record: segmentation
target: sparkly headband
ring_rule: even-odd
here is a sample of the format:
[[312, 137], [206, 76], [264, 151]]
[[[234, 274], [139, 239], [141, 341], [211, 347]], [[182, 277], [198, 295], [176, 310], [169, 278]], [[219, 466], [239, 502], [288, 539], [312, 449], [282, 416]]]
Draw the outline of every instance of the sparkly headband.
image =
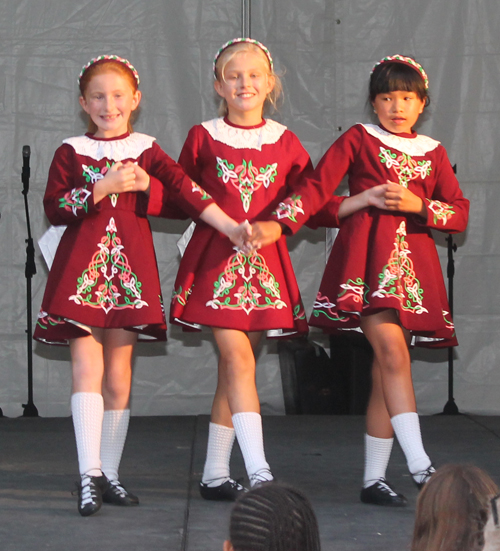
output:
[[137, 71], [131, 63], [126, 59], [120, 57], [116, 55], [107, 54], [98, 56], [90, 60], [82, 69], [79, 75], [78, 80], [78, 84], [80, 84], [81, 79], [86, 70], [92, 65], [105, 60], [111, 61], [115, 61], [121, 63], [127, 67], [132, 73], [137, 81], [138, 86], [140, 82], [139, 76]]
[[429, 87], [429, 81], [426, 73], [420, 64], [413, 59], [412, 58], [399, 55], [394, 55], [385, 57], [380, 61], [376, 63], [371, 72], [372, 73], [378, 65], [387, 62], [399, 62], [408, 65], [417, 71], [418, 71], [424, 82], [424, 87], [427, 91]]
[[217, 78], [216, 68], [216, 64], [221, 54], [228, 48], [236, 44], [241, 43], [246, 43], [253, 44], [259, 47], [265, 54], [267, 58], [270, 65], [271, 71], [273, 71], [273, 60], [271, 56], [270, 51], [260, 42], [256, 40], [249, 38], [235, 38], [225, 43], [218, 51], [215, 56], [213, 64], [214, 77]]

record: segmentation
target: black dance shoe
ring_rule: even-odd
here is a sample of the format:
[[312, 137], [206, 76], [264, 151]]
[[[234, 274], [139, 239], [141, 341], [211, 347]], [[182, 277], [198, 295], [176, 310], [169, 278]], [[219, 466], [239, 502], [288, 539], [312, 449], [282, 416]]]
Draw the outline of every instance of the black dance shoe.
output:
[[[422, 471], [415, 473], [411, 473], [413, 481], [417, 488], [421, 490], [435, 472], [435, 467], [431, 464], [428, 468]], [[418, 480], [414, 478], [418, 476]]]
[[200, 481], [200, 494], [203, 499], [219, 501], [235, 501], [238, 497], [240, 495], [248, 491], [247, 489], [238, 482], [230, 478], [222, 484], [218, 486], [210, 486]]
[[107, 488], [108, 482], [105, 476], [90, 476], [85, 474], [81, 476], [80, 483], [77, 483], [78, 501], [78, 510], [81, 516], [90, 516], [98, 512], [102, 504], [102, 494], [103, 488]]
[[403, 507], [407, 505], [407, 499], [401, 494], [396, 493], [390, 484], [383, 478], [381, 478], [372, 485], [361, 490], [360, 498], [363, 503], [392, 507]]
[[138, 497], [131, 493], [117, 480], [108, 481], [107, 489], [102, 494], [102, 501], [105, 503], [121, 506], [134, 506], [139, 505], [139, 501]]

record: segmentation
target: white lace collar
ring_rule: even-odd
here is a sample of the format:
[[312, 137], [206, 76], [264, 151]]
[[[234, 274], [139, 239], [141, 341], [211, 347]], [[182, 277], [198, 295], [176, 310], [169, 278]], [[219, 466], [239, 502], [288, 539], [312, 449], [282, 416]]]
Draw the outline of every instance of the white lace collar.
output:
[[411, 156], [422, 156], [429, 152], [437, 148], [440, 142], [423, 135], [418, 135], [413, 138], [407, 138], [399, 136], [386, 131], [377, 125], [371, 124], [365, 124], [359, 123], [367, 132], [367, 133], [376, 138], [388, 147], [393, 148], [401, 152]]
[[72, 146], [77, 154], [89, 157], [97, 161], [106, 158], [117, 162], [129, 158], [134, 159], [140, 156], [143, 152], [151, 147], [156, 138], [140, 133], [135, 132], [124, 138], [110, 141], [106, 140], [97, 140], [85, 135], [69, 138], [62, 141]]
[[201, 123], [214, 140], [237, 149], [254, 149], [261, 151], [263, 145], [276, 144], [288, 127], [267, 118], [265, 124], [259, 127], [250, 129], [232, 126], [226, 123], [222, 117]]

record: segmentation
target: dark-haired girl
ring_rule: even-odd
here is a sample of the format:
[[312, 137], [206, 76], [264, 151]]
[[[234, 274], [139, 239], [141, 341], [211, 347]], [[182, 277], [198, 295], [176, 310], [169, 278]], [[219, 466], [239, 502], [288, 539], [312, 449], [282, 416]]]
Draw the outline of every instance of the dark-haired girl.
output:
[[[405, 497], [395, 492], [384, 478], [395, 433], [406, 457], [409, 470], [416, 485], [421, 488], [435, 470], [423, 446], [412, 381], [409, 343], [430, 347], [449, 347], [457, 344], [439, 261], [430, 229], [453, 233], [464, 231], [467, 223], [469, 203], [463, 196], [444, 148], [438, 141], [415, 133], [413, 128], [428, 102], [428, 78], [422, 67], [411, 58], [397, 55], [385, 58], [375, 65], [370, 77], [369, 98], [380, 124], [356, 124], [340, 137], [323, 156], [315, 172], [315, 178], [281, 204], [273, 218], [294, 233], [304, 220], [289, 216], [298, 200], [305, 215], [312, 214], [329, 198], [344, 176], [348, 175], [350, 196], [338, 210], [338, 203], [329, 203], [310, 221], [322, 225], [336, 225], [349, 201], [355, 201], [360, 209], [340, 221], [340, 228], [314, 306], [310, 324], [331, 331], [346, 329], [361, 329], [373, 347], [372, 388], [367, 411], [364, 486], [360, 495], [363, 502], [391, 506], [406, 505]], [[267, 243], [273, 221], [254, 227], [254, 241], [263, 245]], [[370, 189], [376, 200], [363, 203], [360, 198], [366, 197]]]
[[231, 513], [229, 531], [230, 540], [226, 540], [223, 547], [223, 551], [320, 551], [320, 540], [317, 519], [309, 499], [301, 492], [289, 486], [268, 483], [257, 487], [239, 497]]

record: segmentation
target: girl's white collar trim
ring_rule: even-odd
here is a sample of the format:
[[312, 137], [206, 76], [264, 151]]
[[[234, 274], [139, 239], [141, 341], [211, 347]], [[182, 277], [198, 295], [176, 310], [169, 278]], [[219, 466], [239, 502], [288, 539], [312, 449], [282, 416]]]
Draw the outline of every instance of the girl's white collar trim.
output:
[[217, 118], [202, 123], [202, 125], [214, 140], [237, 149], [253, 149], [261, 151], [263, 145], [268, 145], [277, 143], [288, 127], [270, 119], [266, 119], [265, 124], [259, 127], [249, 129], [231, 126], [226, 123], [223, 118]]
[[63, 140], [63, 143], [68, 144], [73, 148], [77, 154], [89, 157], [97, 161], [106, 158], [116, 162], [139, 157], [143, 152], [151, 147], [156, 138], [140, 133], [135, 132], [124, 138], [110, 141], [102, 140], [96, 140], [85, 135], [81, 136], [73, 137]]
[[390, 147], [402, 152], [411, 156], [422, 156], [429, 152], [437, 148], [440, 142], [423, 135], [418, 135], [413, 138], [407, 138], [399, 136], [386, 131], [377, 125], [359, 123], [365, 129], [367, 133], [376, 138], [388, 147]]

